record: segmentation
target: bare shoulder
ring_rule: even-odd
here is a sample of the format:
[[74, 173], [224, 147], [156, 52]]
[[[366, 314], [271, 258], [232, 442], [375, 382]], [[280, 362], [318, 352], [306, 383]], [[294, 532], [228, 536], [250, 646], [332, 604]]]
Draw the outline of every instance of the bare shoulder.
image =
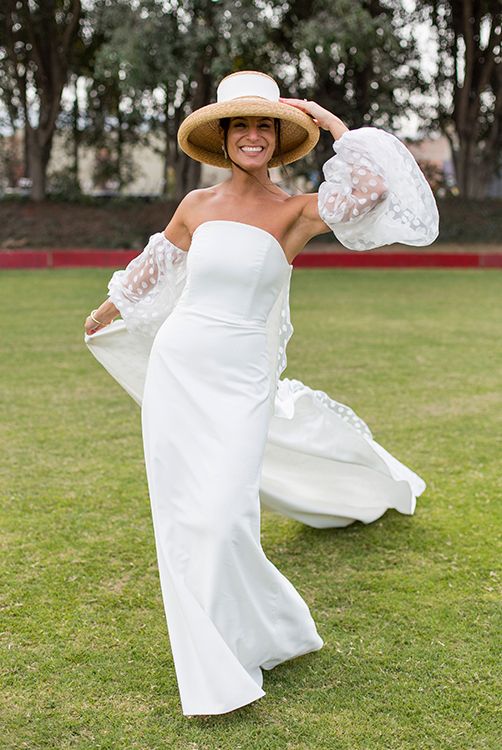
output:
[[211, 187], [198, 188], [188, 192], [180, 202], [178, 209], [194, 208], [209, 198], [213, 197], [217, 194], [218, 186], [209, 186]]
[[218, 186], [213, 186], [209, 187], [195, 189], [187, 193], [180, 202], [175, 213], [180, 220], [187, 219], [193, 211], [198, 209], [204, 205], [207, 201], [216, 196]]
[[182, 199], [178, 205], [171, 219], [164, 230], [164, 236], [181, 249], [188, 250], [191, 243], [192, 227], [194, 212], [200, 209], [210, 197], [214, 196], [215, 187], [195, 189], [187, 193]]

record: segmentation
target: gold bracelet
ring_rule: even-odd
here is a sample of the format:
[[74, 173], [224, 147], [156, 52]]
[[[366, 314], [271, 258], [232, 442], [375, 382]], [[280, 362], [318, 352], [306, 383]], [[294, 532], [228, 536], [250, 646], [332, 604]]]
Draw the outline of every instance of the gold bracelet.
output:
[[99, 325], [106, 325], [106, 324], [98, 320], [94, 317], [94, 313], [98, 310], [96, 309], [95, 309], [91, 311], [90, 316], [93, 321]]

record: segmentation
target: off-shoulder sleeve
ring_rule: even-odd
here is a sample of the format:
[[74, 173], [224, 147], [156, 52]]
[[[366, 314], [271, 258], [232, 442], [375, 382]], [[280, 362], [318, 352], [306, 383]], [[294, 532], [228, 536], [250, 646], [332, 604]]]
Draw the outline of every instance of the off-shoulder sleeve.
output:
[[323, 166], [325, 181], [321, 183], [318, 192], [318, 209], [320, 217], [330, 228], [341, 243], [349, 249], [366, 250], [397, 242], [417, 246], [430, 245], [439, 234], [439, 215], [435, 199], [431, 189], [413, 156], [403, 143], [390, 133], [373, 127], [365, 127], [347, 131], [332, 144], [335, 154]]
[[166, 238], [163, 233], [156, 233], [150, 237], [148, 243], [142, 252], [129, 263], [125, 269], [117, 271], [113, 274], [108, 284], [109, 298], [117, 308], [129, 331], [152, 337], [175, 305], [185, 282], [187, 252], [178, 248]]

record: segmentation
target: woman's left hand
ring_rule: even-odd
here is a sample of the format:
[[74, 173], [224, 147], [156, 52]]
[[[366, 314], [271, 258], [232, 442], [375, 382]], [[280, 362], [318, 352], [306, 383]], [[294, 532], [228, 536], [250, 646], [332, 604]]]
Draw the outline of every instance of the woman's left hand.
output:
[[330, 131], [336, 140], [345, 132], [349, 130], [340, 118], [313, 101], [303, 100], [292, 98], [286, 98], [280, 97], [278, 101], [296, 107], [307, 114], [312, 117], [313, 121], [322, 129]]

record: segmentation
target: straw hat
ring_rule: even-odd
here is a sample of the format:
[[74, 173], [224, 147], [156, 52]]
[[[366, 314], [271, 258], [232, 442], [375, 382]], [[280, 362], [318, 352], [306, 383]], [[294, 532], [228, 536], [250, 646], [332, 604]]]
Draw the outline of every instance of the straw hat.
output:
[[[295, 107], [279, 102], [280, 90], [274, 79], [263, 73], [256, 71], [241, 71], [229, 75], [222, 79], [217, 89], [217, 102], [197, 109], [184, 120], [178, 131], [178, 142], [181, 149], [195, 160], [220, 167], [231, 168], [231, 161], [223, 155], [222, 140], [218, 127], [220, 118], [242, 116], [264, 116], [281, 119], [281, 129], [282, 163], [286, 164], [298, 160], [314, 148], [319, 138], [319, 128], [308, 115]], [[268, 166], [273, 167], [282, 164], [277, 148]]]

